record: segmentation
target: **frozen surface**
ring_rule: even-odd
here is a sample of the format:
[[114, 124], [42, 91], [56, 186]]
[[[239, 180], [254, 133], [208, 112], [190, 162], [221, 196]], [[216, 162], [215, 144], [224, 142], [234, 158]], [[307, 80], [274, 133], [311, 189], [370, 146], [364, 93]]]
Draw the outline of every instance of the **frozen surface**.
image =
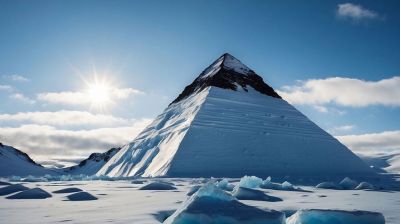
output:
[[384, 224], [385, 222], [383, 215], [379, 213], [374, 212], [362, 211], [352, 211], [330, 210], [322, 210], [314, 209], [312, 210], [302, 210], [298, 211], [292, 216], [287, 219], [287, 224]]
[[[131, 180], [109, 181], [69, 181], [35, 182], [25, 183], [26, 187], [32, 188], [39, 187], [49, 193], [67, 187], [77, 187], [99, 199], [92, 201], [66, 201], [66, 194], [53, 194], [51, 198], [40, 200], [9, 200], [0, 195], [0, 223], [26, 224], [35, 223], [81, 223], [85, 224], [110, 223], [126, 224], [130, 223], [151, 224], [161, 223], [156, 216], [166, 217], [181, 206], [188, 198], [186, 194], [192, 186], [202, 184], [204, 179], [164, 179], [163, 181], [175, 183], [177, 190], [171, 191], [144, 191], [138, 190], [138, 184], [132, 184]], [[400, 223], [399, 205], [400, 201], [400, 193], [396, 191], [369, 191], [348, 190], [344, 191], [321, 189], [300, 185], [296, 185], [309, 192], [271, 190], [258, 189], [269, 195], [280, 198], [284, 201], [273, 202], [248, 200], [240, 201], [241, 203], [264, 210], [272, 209], [284, 212], [289, 216], [299, 209], [315, 209], [346, 210], [350, 211], [359, 210], [378, 212], [383, 214], [387, 224], [396, 224]], [[238, 183], [240, 179], [229, 179], [229, 182]]]
[[20, 191], [21, 191], [29, 189], [21, 184], [14, 184], [12, 185], [11, 185], [0, 188], [0, 196], [6, 195]]
[[40, 188], [34, 188], [26, 190], [25, 190], [10, 196], [6, 197], [8, 199], [45, 199], [51, 197], [53, 197], [49, 193]]
[[216, 185], [218, 187], [222, 189], [222, 190], [231, 191], [233, 190], [235, 186], [234, 185], [229, 183], [229, 181], [225, 178], [223, 179], [222, 180], [217, 182]]
[[213, 184], [206, 184], [204, 187], [200, 188], [198, 192], [193, 195], [163, 223], [170, 224], [219, 224], [228, 223], [237, 224], [242, 223], [255, 224], [259, 223], [274, 224], [283, 224], [285, 220], [285, 217], [283, 213], [277, 211], [267, 210], [263, 210], [250, 206], [244, 204], [236, 200], [236, 199]]

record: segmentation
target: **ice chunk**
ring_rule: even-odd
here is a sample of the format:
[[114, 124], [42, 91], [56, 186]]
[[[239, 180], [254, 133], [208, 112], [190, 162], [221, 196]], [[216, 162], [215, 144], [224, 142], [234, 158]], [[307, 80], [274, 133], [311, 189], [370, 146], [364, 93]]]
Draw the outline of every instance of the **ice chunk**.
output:
[[239, 187], [233, 191], [233, 196], [240, 200], [248, 200], [267, 201], [274, 202], [278, 201], [282, 201], [282, 199], [277, 197], [270, 196], [266, 194], [262, 191], [254, 189]]
[[330, 210], [326, 210], [313, 209], [309, 210], [300, 210], [288, 218], [286, 221], [287, 224], [385, 224], [385, 219], [381, 213], [364, 211], [352, 211]]
[[17, 192], [22, 191], [30, 189], [20, 184], [12, 184], [14, 185], [5, 186], [7, 187], [0, 188], [0, 196], [6, 195]]
[[316, 187], [316, 188], [327, 189], [334, 189], [338, 190], [341, 189], [341, 186], [333, 182], [321, 182], [323, 183], [319, 183]]
[[299, 191], [303, 190], [299, 188], [294, 186], [294, 185], [287, 181], [283, 182], [282, 184], [278, 183], [275, 183], [271, 181], [271, 177], [269, 177], [265, 180], [264, 180], [260, 186], [260, 188], [269, 189], [279, 190], [292, 191]]
[[69, 187], [71, 188], [66, 188], [55, 191], [52, 192], [54, 193], [71, 193], [78, 192], [82, 191], [82, 189], [73, 187]]
[[193, 186], [189, 189], [189, 190], [186, 195], [189, 196], [191, 196], [199, 190], [202, 186], [200, 185], [195, 185]]
[[269, 210], [262, 210], [258, 208], [246, 205], [238, 201], [228, 193], [222, 190], [214, 184], [210, 183], [199, 189], [199, 191], [193, 195], [163, 223], [170, 224], [231, 224], [248, 223], [285, 224], [285, 215], [279, 211]]
[[243, 177], [242, 177], [238, 185], [238, 187], [253, 188], [258, 188], [263, 183], [262, 179], [255, 176], [245, 176]]
[[169, 183], [159, 181], [155, 181], [139, 188], [139, 190], [176, 190], [177, 188], [173, 186]]
[[77, 192], [79, 193], [75, 193], [67, 196], [67, 198], [71, 201], [82, 201], [97, 200], [97, 198], [91, 194], [87, 192]]
[[295, 190], [294, 184], [293, 186], [290, 182], [286, 181], [281, 184], [281, 189], [286, 190]]
[[340, 185], [342, 189], [347, 190], [352, 190], [356, 188], [358, 184], [357, 182], [353, 180], [348, 177], [344, 178], [339, 184]]
[[228, 201], [235, 200], [235, 198], [230, 194], [218, 188], [215, 184], [211, 183], [209, 183], [199, 189], [196, 194], [197, 197], [209, 197], [214, 198], [220, 200]]
[[53, 197], [49, 193], [40, 188], [33, 188], [15, 194], [7, 197], [5, 198], [10, 199], [45, 199], [51, 197]]
[[216, 186], [224, 190], [228, 191], [232, 191], [234, 189], [234, 185], [229, 183], [227, 179], [222, 179], [221, 181], [217, 182]]
[[362, 182], [354, 189], [358, 190], [362, 190], [366, 189], [373, 190], [374, 188], [375, 187], [371, 184], [367, 182]]

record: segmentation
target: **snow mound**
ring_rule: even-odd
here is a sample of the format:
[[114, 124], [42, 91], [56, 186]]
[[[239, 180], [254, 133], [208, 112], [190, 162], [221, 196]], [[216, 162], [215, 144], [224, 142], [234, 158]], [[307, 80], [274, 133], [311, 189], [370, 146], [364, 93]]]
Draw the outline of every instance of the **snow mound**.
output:
[[144, 184], [145, 182], [146, 181], [138, 180], [132, 180], [131, 183], [134, 184]]
[[81, 192], [82, 190], [83, 189], [72, 187], [68, 188], [66, 188], [55, 191], [52, 192], [57, 194], [60, 193], [70, 193]]
[[366, 182], [362, 182], [354, 189], [359, 190], [373, 190], [374, 188], [374, 186], [370, 183]]
[[264, 181], [260, 178], [255, 176], [245, 176], [241, 178], [239, 183], [238, 186], [238, 187], [251, 188], [256, 188], [260, 187], [260, 186], [263, 182]]
[[157, 181], [150, 183], [139, 188], [139, 190], [176, 190], [177, 188], [173, 186], [169, 183]]
[[51, 197], [53, 197], [49, 193], [40, 188], [33, 188], [15, 194], [7, 197], [5, 198], [10, 199], [45, 199]]
[[14, 185], [5, 186], [7, 187], [0, 188], [0, 196], [2, 196], [17, 192], [22, 191], [30, 189], [20, 184], [12, 184]]
[[351, 190], [355, 189], [358, 185], [358, 183], [357, 182], [353, 180], [348, 177], [347, 177], [343, 179], [339, 184], [343, 190]]
[[71, 201], [82, 201], [97, 200], [97, 198], [91, 194], [87, 192], [77, 192], [79, 193], [75, 193], [67, 196], [68, 200]]
[[381, 213], [364, 211], [351, 211], [329, 210], [324, 210], [312, 209], [310, 210], [299, 210], [293, 215], [288, 218], [286, 223], [289, 224], [385, 224], [385, 219]]
[[191, 196], [199, 190], [202, 186], [200, 185], [195, 185], [193, 186], [189, 189], [189, 190], [186, 195], [189, 196]]
[[10, 183], [2, 181], [0, 181], [0, 185], [12, 185]]
[[236, 200], [233, 196], [217, 187], [215, 184], [210, 183], [203, 186], [205, 187], [200, 188], [198, 192], [190, 197], [186, 202], [167, 219], [163, 223], [170, 224], [184, 224], [188, 223], [193, 224], [254, 224], [258, 223], [273, 224], [285, 224], [285, 215], [279, 211], [269, 210], [262, 210], [258, 208], [246, 205]]
[[229, 183], [227, 179], [222, 179], [222, 180], [216, 183], [216, 186], [222, 189], [227, 191], [231, 191], [233, 190], [235, 186], [234, 185]]
[[323, 183], [318, 183], [320, 184], [316, 185], [316, 188], [325, 189], [334, 189], [338, 190], [341, 189], [341, 186], [333, 182], [321, 182]]
[[277, 197], [270, 196], [266, 194], [262, 191], [248, 188], [241, 187], [237, 187], [233, 192], [233, 196], [237, 198], [239, 200], [247, 200], [266, 201], [273, 202], [282, 201], [282, 199]]

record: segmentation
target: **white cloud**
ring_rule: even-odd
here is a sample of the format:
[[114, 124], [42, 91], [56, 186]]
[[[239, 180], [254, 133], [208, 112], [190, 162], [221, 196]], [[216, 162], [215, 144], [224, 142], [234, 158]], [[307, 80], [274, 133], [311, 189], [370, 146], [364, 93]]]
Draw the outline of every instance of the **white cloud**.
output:
[[30, 98], [26, 96], [21, 93], [14, 93], [9, 96], [12, 99], [16, 100], [29, 104], [35, 104], [36, 101], [31, 99]]
[[12, 91], [13, 89], [13, 87], [8, 85], [1, 85], [0, 83], [0, 91]]
[[338, 77], [332, 77], [324, 79], [312, 79], [301, 82], [297, 85], [291, 86], [284, 86], [278, 93], [286, 100], [293, 104], [308, 105], [316, 105], [321, 106], [325, 104], [335, 103], [342, 106], [359, 107], [374, 105], [394, 106], [396, 107], [400, 106], [400, 76], [396, 76], [391, 78], [377, 81], [367, 81], [358, 79]]
[[[46, 102], [55, 104], [72, 105], [86, 105], [91, 103], [91, 99], [86, 92], [82, 92], [78, 91], [75, 92], [71, 91], [66, 91], [62, 92], [51, 92], [39, 93], [37, 97], [38, 100]], [[110, 90], [110, 99], [122, 100], [126, 99], [134, 95], [143, 94], [140, 90], [138, 90], [131, 88], [124, 88], [122, 89], [116, 88]]]
[[25, 82], [29, 81], [29, 79], [23, 76], [15, 74], [11, 75], [4, 76], [4, 77], [13, 81], [21, 82]]
[[368, 133], [370, 134], [353, 135], [337, 136], [335, 137], [352, 150], [358, 153], [379, 153], [399, 151], [400, 149], [400, 131], [387, 131], [379, 133]]
[[131, 140], [151, 122], [147, 119], [142, 119], [123, 127], [107, 128], [102, 128], [87, 130], [68, 130], [58, 129], [52, 126], [44, 125], [24, 125], [17, 127], [0, 127], [0, 141], [7, 145], [11, 145], [29, 154], [33, 159], [46, 160], [50, 161], [60, 157], [73, 159], [85, 157], [94, 152], [102, 152], [112, 147], [121, 146], [127, 143]]
[[350, 19], [356, 22], [363, 20], [371, 19], [375, 19], [379, 18], [379, 14], [378, 13], [368, 9], [364, 8], [363, 6], [350, 3], [342, 3], [344, 4], [339, 4], [337, 8], [337, 16], [340, 18]]
[[348, 132], [354, 129], [357, 126], [350, 124], [346, 125], [345, 125], [334, 127], [328, 131], [332, 134], [343, 133], [344, 133]]
[[320, 105], [314, 105], [313, 108], [319, 112], [324, 113], [328, 113], [328, 108]]
[[126, 119], [105, 114], [95, 114], [85, 111], [76, 111], [60, 110], [62, 111], [48, 112], [22, 112], [14, 114], [0, 114], [0, 120], [2, 123], [23, 122], [28, 122], [36, 124], [68, 127], [69, 126], [108, 126], [125, 125], [130, 123], [134, 120]]

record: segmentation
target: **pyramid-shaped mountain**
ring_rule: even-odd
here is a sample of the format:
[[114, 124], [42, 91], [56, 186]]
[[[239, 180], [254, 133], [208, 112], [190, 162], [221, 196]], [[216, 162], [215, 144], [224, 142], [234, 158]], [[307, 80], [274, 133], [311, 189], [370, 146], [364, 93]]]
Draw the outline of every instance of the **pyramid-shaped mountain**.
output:
[[182, 93], [132, 142], [124, 147], [104, 165], [97, 174], [112, 176], [139, 176], [152, 177], [156, 176], [175, 177], [239, 177], [245, 175], [255, 175], [264, 177], [269, 175], [314, 176], [371, 174], [372, 170], [347, 148], [332, 136], [320, 128], [292, 106], [284, 100], [253, 71], [229, 54], [224, 54], [213, 63], [196, 78], [193, 83], [186, 87]]

